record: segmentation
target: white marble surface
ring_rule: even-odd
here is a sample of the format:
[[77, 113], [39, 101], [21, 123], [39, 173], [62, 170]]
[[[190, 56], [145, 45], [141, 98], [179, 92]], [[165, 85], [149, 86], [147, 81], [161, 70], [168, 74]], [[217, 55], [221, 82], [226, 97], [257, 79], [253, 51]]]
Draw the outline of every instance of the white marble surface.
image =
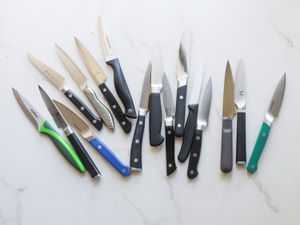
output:
[[[0, 9], [0, 113], [1, 134], [0, 167], [0, 225], [15, 225], [62, 224], [67, 225], [112, 224], [141, 225], [198, 224], [215, 225], [219, 224], [300, 225], [299, 207], [300, 195], [300, 147], [299, 126], [300, 39], [299, 20], [300, 2], [296, 0], [251, 0], [246, 1], [232, 0], [145, 1], [135, 0], [42, 1], [32, 0], [23, 1], [11, 0], [2, 2]], [[83, 70], [87, 72], [80, 59], [73, 40], [75, 35], [84, 42], [107, 73], [107, 83], [113, 90], [111, 69], [106, 66], [98, 41], [96, 26], [97, 13], [104, 16], [109, 27], [114, 46], [118, 53], [137, 107], [141, 90], [141, 84], [152, 48], [158, 40], [162, 48], [165, 70], [170, 80], [175, 95], [175, 72], [178, 43], [184, 28], [190, 27], [192, 35], [191, 81], [198, 71], [200, 62], [205, 62], [205, 82], [210, 75], [213, 80], [213, 97], [210, 124], [204, 134], [203, 149], [200, 162], [198, 179], [191, 182], [186, 177], [187, 164], [179, 164], [176, 174], [170, 177], [165, 176], [165, 159], [164, 146], [159, 149], [149, 149], [148, 126], [145, 133], [143, 147], [144, 169], [142, 173], [123, 180], [91, 147], [85, 145], [104, 175], [98, 183], [93, 183], [88, 175], [80, 176], [61, 158], [50, 141], [38, 133], [20, 109], [11, 92], [12, 85], [25, 95], [49, 121], [53, 122], [43, 103], [36, 85], [41, 84], [53, 97], [69, 104], [64, 98], [27, 60], [26, 53], [30, 51], [66, 76], [68, 86], [74, 89], [78, 95], [83, 96], [63, 67], [55, 53], [53, 46], [56, 42], [68, 51]], [[234, 168], [230, 176], [222, 176], [219, 169], [221, 132], [222, 97], [225, 63], [229, 58], [234, 71], [241, 56], [246, 65], [248, 95], [247, 104], [248, 113], [247, 134], [248, 158], [251, 152], [264, 115], [275, 87], [283, 73], [287, 71], [287, 87], [280, 116], [274, 125], [257, 174], [250, 176], [242, 169]], [[97, 135], [110, 146], [123, 161], [128, 162], [132, 134], [124, 135], [117, 124], [117, 131], [113, 134], [104, 129]], [[91, 86], [97, 87], [88, 74]], [[181, 144], [179, 140], [176, 147], [177, 153]]]

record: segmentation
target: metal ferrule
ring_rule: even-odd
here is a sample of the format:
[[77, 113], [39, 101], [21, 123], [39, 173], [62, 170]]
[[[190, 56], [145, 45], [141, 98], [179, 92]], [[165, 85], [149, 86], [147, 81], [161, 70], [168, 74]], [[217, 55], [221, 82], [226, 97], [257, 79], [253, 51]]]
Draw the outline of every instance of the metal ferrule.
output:
[[185, 75], [181, 76], [177, 79], [177, 86], [178, 88], [184, 86], [188, 85], [187, 84], [187, 80], [188, 76], [186, 73]]
[[151, 87], [151, 93], [160, 93], [162, 88], [162, 84], [152, 84]]
[[196, 129], [198, 130], [202, 130], [207, 127], [208, 123], [204, 121], [197, 121], [197, 124]]
[[63, 130], [66, 135], [67, 136], [68, 136], [74, 133], [72, 129], [68, 126]]
[[145, 117], [148, 111], [149, 110], [145, 109], [139, 108], [138, 114], [141, 116], [144, 116]]
[[165, 121], [165, 125], [168, 126], [173, 126], [173, 117], [167, 117], [163, 120]]
[[106, 63], [107, 62], [118, 58], [116, 54], [110, 54], [112, 55], [105, 56]]
[[65, 86], [61, 88], [61, 91], [64, 93], [70, 89]]
[[244, 108], [239, 108], [241, 109], [237, 108], [237, 113], [240, 112], [244, 113], [245, 111], [246, 113], [246, 107], [242, 107]]
[[264, 122], [265, 123], [266, 123], [270, 128], [272, 124], [275, 118], [276, 117], [272, 116], [269, 112], [267, 112], [265, 117]]
[[80, 133], [83, 138], [87, 141], [89, 142], [90, 141], [93, 139], [94, 139], [94, 135], [88, 130], [89, 131], [83, 132]]

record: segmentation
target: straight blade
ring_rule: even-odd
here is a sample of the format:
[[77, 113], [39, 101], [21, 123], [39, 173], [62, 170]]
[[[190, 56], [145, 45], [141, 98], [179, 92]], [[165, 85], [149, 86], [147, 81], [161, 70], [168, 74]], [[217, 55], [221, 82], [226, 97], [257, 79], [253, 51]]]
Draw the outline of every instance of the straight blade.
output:
[[149, 97], [151, 90], [151, 64], [149, 61], [148, 65], [144, 79], [143, 85], [141, 98], [140, 100], [140, 104], [139, 108], [146, 111], [148, 110], [148, 105]]
[[28, 57], [31, 63], [45, 76], [50, 80], [50, 82], [60, 90], [63, 90], [65, 85], [65, 78], [57, 72], [51, 68], [35, 57], [32, 54], [28, 53]]
[[205, 128], [208, 124], [208, 120], [210, 111], [212, 95], [212, 82], [211, 78], [210, 78], [207, 84], [202, 98], [200, 102], [198, 107], [197, 124], [200, 125], [201, 125], [201, 129]]
[[103, 83], [104, 83], [106, 78], [105, 74], [99, 65], [91, 54], [83, 44], [75, 37], [75, 41], [79, 50], [83, 60], [90, 73], [98, 86]]
[[236, 109], [235, 107], [234, 100], [234, 85], [233, 80], [231, 67], [229, 61], [227, 61], [225, 76], [224, 88], [223, 103], [223, 118], [228, 118], [232, 119], [234, 117]]
[[189, 64], [190, 48], [190, 35], [189, 30], [186, 30], [182, 36], [182, 39], [180, 44], [178, 57], [177, 64], [177, 79], [178, 83], [186, 81], [188, 77], [189, 71], [189, 67], [188, 62]]
[[168, 80], [166, 76], [166, 74], [164, 74], [162, 79], [163, 85], [163, 90], [162, 88], [164, 104], [167, 116], [168, 117], [173, 117], [175, 114], [175, 110], [174, 103], [173, 101], [171, 88]]
[[235, 93], [234, 92], [235, 98], [235, 104], [238, 109], [245, 109], [246, 107], [246, 98], [245, 79], [245, 71], [244, 64], [242, 60], [241, 59], [238, 65], [237, 71], [235, 79], [234, 89]]
[[200, 71], [200, 72], [196, 77], [193, 83], [192, 91], [191, 94], [189, 102], [189, 105], [198, 104], [201, 90], [202, 83], [204, 70], [203, 72], [203, 66], [201, 66]]
[[163, 67], [162, 58], [160, 48], [158, 44], [153, 51], [152, 58], [151, 77], [151, 82], [152, 92], [160, 92], [160, 90], [162, 86], [162, 77], [164, 72]]

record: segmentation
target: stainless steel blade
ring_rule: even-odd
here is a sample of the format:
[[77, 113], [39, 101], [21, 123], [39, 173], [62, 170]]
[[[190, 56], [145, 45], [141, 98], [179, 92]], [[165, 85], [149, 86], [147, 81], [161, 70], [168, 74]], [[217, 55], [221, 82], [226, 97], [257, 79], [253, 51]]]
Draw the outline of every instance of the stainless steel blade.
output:
[[234, 117], [236, 109], [234, 102], [234, 85], [231, 68], [229, 61], [227, 61], [225, 76], [224, 88], [223, 103], [223, 118], [230, 118], [232, 119]]
[[175, 115], [175, 111], [174, 102], [172, 97], [172, 93], [170, 85], [165, 73], [164, 74], [162, 80], [163, 84], [163, 88], [162, 88], [164, 104], [167, 116], [168, 117], [173, 117]]
[[90, 73], [94, 79], [97, 85], [99, 85], [105, 82], [106, 77], [105, 74], [94, 58], [84, 45], [75, 37], [75, 41], [79, 50], [83, 60]]
[[178, 87], [182, 86], [187, 84], [187, 80], [189, 72], [189, 64], [188, 66], [190, 59], [189, 61], [190, 51], [190, 35], [189, 30], [186, 30], [183, 35], [182, 38], [179, 49], [179, 51], [177, 63], [177, 72], [176, 76], [177, 76]]
[[196, 104], [198, 104], [200, 96], [201, 89], [203, 77], [204, 72], [203, 70], [203, 66], [200, 67], [200, 71], [197, 75], [193, 83], [193, 85], [191, 95], [189, 101], [189, 105]]
[[35, 57], [32, 54], [28, 53], [28, 57], [32, 64], [45, 76], [50, 80], [50, 82], [60, 90], [63, 90], [65, 87], [65, 77], [64, 77], [60, 74], [51, 68]]
[[45, 121], [44, 119], [36, 109], [15, 89], [13, 88], [12, 87], [13, 93], [18, 103], [23, 111], [30, 120], [34, 125], [37, 129], [39, 129], [44, 121]]
[[236, 75], [235, 80], [234, 88], [235, 94], [234, 92], [235, 100], [235, 104], [238, 109], [243, 110], [246, 108], [246, 97], [245, 78], [245, 70], [243, 60], [240, 60], [238, 66]]
[[80, 88], [82, 91], [86, 86], [86, 78], [79, 68], [78, 67], [74, 62], [67, 54], [62, 48], [57, 45], [55, 45], [57, 50], [58, 55], [61, 60], [63, 64], [74, 80], [75, 82]]
[[162, 77], [164, 72], [163, 67], [163, 65], [161, 53], [159, 45], [158, 45], [154, 48], [152, 56], [151, 79], [151, 87], [152, 93], [159, 93], [162, 87]]
[[212, 82], [211, 77], [207, 83], [205, 90], [198, 107], [197, 122], [197, 129], [204, 129], [208, 124], [209, 115], [210, 111], [212, 95]]
[[148, 111], [148, 105], [149, 97], [151, 90], [151, 64], [149, 61], [148, 65], [144, 79], [142, 91], [140, 102], [139, 109], [140, 107], [140, 110]]

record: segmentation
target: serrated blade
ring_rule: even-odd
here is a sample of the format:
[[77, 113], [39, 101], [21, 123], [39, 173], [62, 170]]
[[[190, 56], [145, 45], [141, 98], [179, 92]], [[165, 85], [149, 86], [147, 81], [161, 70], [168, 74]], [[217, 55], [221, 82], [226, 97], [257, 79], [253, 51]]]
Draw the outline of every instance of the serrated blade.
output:
[[182, 80], [187, 80], [189, 72], [189, 65], [190, 47], [190, 34], [189, 30], [186, 30], [182, 36], [181, 42], [180, 44], [178, 57], [177, 64], [177, 74], [176, 74], [178, 82]]
[[210, 111], [212, 95], [212, 82], [211, 78], [210, 78], [206, 86], [205, 90], [198, 107], [197, 123], [202, 125], [202, 129], [206, 127], [208, 124], [209, 115]]
[[234, 87], [235, 95], [234, 93], [235, 99], [235, 103], [237, 108], [240, 109], [245, 109], [246, 107], [246, 98], [245, 79], [245, 70], [243, 60], [240, 60], [238, 66], [236, 75], [235, 80]]
[[172, 93], [170, 85], [165, 73], [164, 74], [162, 79], [163, 85], [163, 90], [162, 88], [163, 95], [163, 99], [166, 112], [168, 118], [169, 117], [173, 117], [175, 115], [175, 111], [174, 102], [172, 97]]
[[148, 105], [149, 97], [151, 90], [151, 64], [149, 61], [148, 65], [144, 79], [143, 83], [142, 94], [141, 96], [139, 108], [143, 110], [148, 110]]
[[51, 99], [45, 91], [39, 85], [39, 89], [42, 97], [48, 109], [48, 110], [53, 118], [55, 122], [58, 127], [64, 129], [68, 127], [68, 125], [67, 123], [55, 105]]
[[155, 89], [158, 87], [159, 91], [162, 86], [162, 77], [164, 72], [163, 67], [163, 65], [161, 53], [159, 45], [157, 45], [154, 49], [152, 54], [151, 79], [151, 87]]
[[270, 104], [268, 109], [268, 113], [272, 115], [275, 119], [278, 116], [281, 106], [285, 90], [286, 82], [286, 75], [285, 72], [283, 76], [281, 79], [278, 84], [274, 93]]
[[12, 87], [13, 93], [18, 103], [23, 111], [29, 119], [34, 125], [37, 129], [39, 129], [44, 121], [44, 119], [36, 109], [15, 89], [13, 88]]
[[83, 44], [75, 37], [75, 41], [83, 60], [90, 73], [94, 79], [97, 85], [99, 85], [105, 82], [106, 77], [105, 74], [99, 65], [91, 54]]
[[31, 63], [45, 76], [50, 80], [50, 82], [60, 90], [64, 89], [65, 85], [65, 77], [64, 77], [60, 74], [51, 68], [35, 57], [32, 54], [28, 53], [28, 55], [27, 55]]
[[74, 80], [75, 82], [80, 88], [82, 91], [86, 86], [86, 78], [79, 68], [78, 67], [74, 62], [67, 54], [62, 48], [57, 45], [55, 45], [57, 50], [57, 53], [63, 64]]
[[201, 90], [202, 83], [204, 71], [203, 70], [203, 66], [200, 67], [200, 71], [196, 76], [195, 81], [194, 79], [191, 95], [189, 101], [189, 105], [198, 104]]
[[233, 80], [231, 67], [229, 61], [227, 61], [225, 76], [224, 88], [223, 103], [223, 118], [230, 118], [232, 119], [234, 117], [236, 109], [234, 102], [234, 84]]

